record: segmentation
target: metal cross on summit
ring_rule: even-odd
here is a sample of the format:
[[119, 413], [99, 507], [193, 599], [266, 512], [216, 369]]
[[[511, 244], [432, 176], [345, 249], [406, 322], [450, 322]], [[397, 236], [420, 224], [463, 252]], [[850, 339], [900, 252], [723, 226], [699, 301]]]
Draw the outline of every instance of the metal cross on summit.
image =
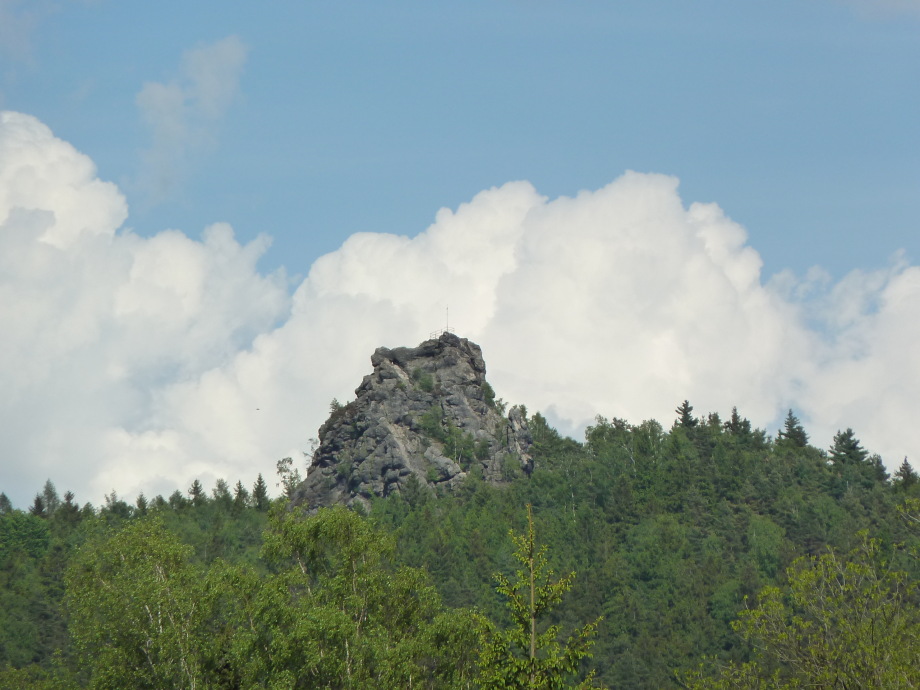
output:
[[449, 323], [449, 307], [446, 307], [446, 325], [444, 329], [439, 330], [431, 332], [428, 339], [435, 339], [439, 338], [442, 334], [447, 333], [455, 333], [454, 329], [450, 328]]

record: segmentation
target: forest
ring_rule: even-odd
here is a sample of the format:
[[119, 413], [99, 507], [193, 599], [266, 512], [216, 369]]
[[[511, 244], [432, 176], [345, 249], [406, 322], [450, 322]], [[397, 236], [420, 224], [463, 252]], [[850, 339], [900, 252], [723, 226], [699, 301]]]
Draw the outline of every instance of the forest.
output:
[[220, 480], [208, 490], [197, 480], [185, 492], [128, 501], [112, 492], [101, 506], [82, 505], [48, 481], [26, 509], [16, 508], [0, 493], [0, 688], [569, 688], [914, 688], [920, 685], [920, 607], [917, 599], [920, 484], [906, 457], [891, 477], [879, 457], [865, 449], [851, 429], [841, 430], [824, 449], [813, 444], [792, 410], [775, 435], [754, 427], [734, 409], [724, 420], [715, 412], [698, 418], [685, 400], [669, 430], [654, 420], [636, 424], [598, 417], [581, 442], [561, 435], [539, 414], [525, 415], [534, 438], [534, 472], [507, 471], [505, 486], [490, 486], [473, 470], [458, 490], [436, 493], [416, 481], [403, 493], [372, 501], [370, 511], [331, 508], [309, 515], [287, 503], [296, 470], [281, 460], [277, 480], [282, 495], [273, 499], [261, 474], [252, 486]]

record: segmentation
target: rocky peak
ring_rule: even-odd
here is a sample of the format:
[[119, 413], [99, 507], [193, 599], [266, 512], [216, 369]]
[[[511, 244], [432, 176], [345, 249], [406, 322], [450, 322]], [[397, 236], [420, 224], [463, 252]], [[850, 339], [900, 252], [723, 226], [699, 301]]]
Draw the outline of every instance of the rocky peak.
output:
[[304, 481], [294, 493], [293, 502], [312, 508], [339, 503], [349, 504], [405, 490], [413, 477], [424, 487], [452, 489], [471, 472], [480, 471], [487, 482], [500, 485], [522, 472], [529, 474], [534, 466], [530, 451], [533, 442], [524, 417], [516, 406], [505, 416], [503, 403], [494, 399], [494, 393], [485, 378], [486, 368], [479, 345], [446, 332], [413, 348], [378, 348], [371, 358], [373, 369], [356, 390], [356, 400], [334, 409], [319, 431], [319, 443]]

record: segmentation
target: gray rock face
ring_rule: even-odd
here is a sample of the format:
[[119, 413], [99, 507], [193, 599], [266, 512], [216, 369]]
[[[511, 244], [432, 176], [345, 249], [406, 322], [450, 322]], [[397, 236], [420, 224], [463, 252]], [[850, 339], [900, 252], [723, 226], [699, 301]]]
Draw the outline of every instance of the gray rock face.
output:
[[480, 347], [449, 332], [412, 348], [378, 348], [370, 359], [374, 369], [356, 390], [357, 399], [333, 411], [319, 431], [319, 442], [306, 478], [291, 497], [294, 504], [313, 508], [335, 504], [368, 503], [368, 498], [404, 491], [413, 476], [423, 487], [452, 489], [478, 468], [487, 483], [502, 484], [520, 472], [529, 474], [533, 468], [531, 435], [521, 411], [514, 406], [506, 417], [485, 378], [486, 369]]

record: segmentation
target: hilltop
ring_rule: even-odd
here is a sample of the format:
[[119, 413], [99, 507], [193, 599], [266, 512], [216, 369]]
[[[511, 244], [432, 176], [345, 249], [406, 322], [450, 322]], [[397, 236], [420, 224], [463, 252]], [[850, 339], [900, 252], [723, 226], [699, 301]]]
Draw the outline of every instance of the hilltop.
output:
[[355, 391], [357, 399], [343, 406], [334, 401], [329, 419], [319, 429], [319, 441], [305, 480], [292, 495], [292, 503], [313, 508], [341, 503], [351, 505], [357, 501], [369, 507], [371, 498], [406, 492], [410, 485], [423, 485], [434, 491], [455, 489], [471, 473], [481, 474], [487, 483], [500, 485], [533, 470], [531, 450], [533, 441], [522, 409], [513, 406], [505, 415], [505, 407], [486, 380], [486, 367], [480, 346], [447, 331], [412, 348], [378, 348], [371, 357], [372, 371]]

